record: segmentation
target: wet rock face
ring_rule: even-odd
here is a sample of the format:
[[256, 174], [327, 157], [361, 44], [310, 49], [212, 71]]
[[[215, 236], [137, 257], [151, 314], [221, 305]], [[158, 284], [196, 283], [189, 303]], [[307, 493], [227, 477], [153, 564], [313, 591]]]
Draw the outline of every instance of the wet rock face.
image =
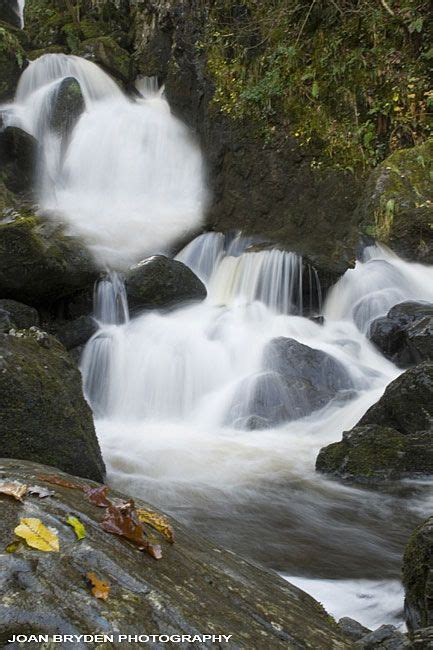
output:
[[407, 367], [423, 361], [433, 361], [433, 304], [418, 302], [405, 302], [393, 307], [386, 316], [375, 320], [370, 327], [369, 337], [385, 356], [401, 367]]
[[290, 338], [280, 337], [271, 340], [264, 350], [263, 361], [263, 372], [242, 382], [234, 398], [227, 417], [227, 422], [235, 427], [247, 429], [260, 429], [267, 428], [304, 417], [323, 407], [340, 393], [352, 388], [352, 382], [343, 366], [329, 355], [319, 350], [313, 349]]
[[206, 299], [207, 292], [205, 286], [197, 276], [184, 264], [161, 255], [155, 255], [141, 262], [130, 269], [125, 276], [126, 288], [130, 308], [143, 309], [157, 309], [166, 308], [178, 304]]
[[0, 162], [2, 170], [2, 179], [8, 190], [14, 193], [31, 192], [34, 186], [37, 155], [37, 142], [34, 137], [17, 127], [6, 127], [0, 134]]
[[29, 329], [30, 327], [39, 325], [39, 316], [37, 310], [33, 308], [13, 300], [4, 299], [0, 299], [0, 312], [8, 314], [6, 315], [10, 323], [10, 328], [21, 329]]
[[[433, 627], [433, 517], [429, 517], [423, 524], [416, 528], [409, 540], [405, 550], [403, 562], [403, 582], [405, 590], [405, 616], [407, 625], [410, 632], [414, 632], [426, 627]], [[430, 643], [423, 646], [414, 644], [414, 647], [431, 647]], [[430, 641], [433, 637], [431, 634]]]
[[47, 305], [64, 297], [71, 296], [85, 289], [91, 288], [99, 273], [92, 256], [79, 239], [65, 234], [64, 226], [50, 221], [42, 221], [39, 217], [15, 215], [13, 219], [0, 222], [0, 295], [32, 305]]
[[19, 15], [19, 9], [17, 0], [0, 0], [0, 20], [5, 22], [17, 28], [21, 28], [21, 21]]
[[[9, 30], [4, 23], [0, 27], [0, 102], [5, 102], [11, 100], [14, 96], [18, 80], [26, 64], [26, 56], [20, 42], [14, 29]], [[8, 4], [10, 0], [1, 0], [2, 6]]]
[[74, 474], [95, 480], [103, 480], [105, 470], [94, 428], [92, 414], [83, 394], [81, 376], [77, 367], [61, 344], [52, 337], [35, 328], [12, 335], [0, 334], [0, 410], [2, 414], [0, 422], [1, 453], [3, 457], [26, 459], [44, 462]]
[[405, 372], [388, 386], [380, 400], [370, 408], [353, 429], [344, 433], [342, 440], [322, 448], [316, 462], [316, 469], [321, 472], [348, 479], [362, 482], [389, 479], [396, 479], [407, 476], [413, 477], [433, 474], [433, 364], [425, 362]]
[[[161, 538], [163, 558], [157, 561], [139, 551], [124, 539], [103, 531], [100, 524], [105, 510], [89, 503], [80, 490], [46, 484], [37, 477], [42, 474], [52, 473], [77, 482], [74, 478], [47, 467], [28, 462], [1, 460], [0, 479], [53, 489], [56, 496], [43, 499], [27, 496], [23, 504], [0, 494], [0, 539], [9, 540], [21, 517], [36, 517], [59, 532], [59, 553], [42, 553], [23, 546], [14, 554], [3, 553], [1, 557], [0, 590], [0, 641], [3, 648], [12, 634], [23, 633], [23, 625], [42, 634], [95, 634], [96, 630], [106, 634], [121, 632], [125, 634], [233, 634], [229, 647], [248, 650], [252, 648], [319, 648], [325, 650], [341, 650], [352, 647], [333, 620], [314, 599], [278, 576], [215, 546], [172, 521], [176, 541], [172, 546]], [[84, 578], [90, 570], [110, 583], [111, 591], [106, 602], [93, 597]], [[79, 543], [65, 520], [71, 512], [85, 524], [87, 537]], [[102, 650], [119, 647], [119, 642], [97, 645]], [[155, 510], [146, 503], [137, 500], [136, 506]], [[126, 642], [121, 647], [134, 649], [138, 645]], [[110, 490], [110, 497], [129, 498]], [[217, 645], [207, 642], [200, 647], [211, 648]], [[41, 644], [25, 644], [32, 650]], [[74, 648], [80, 649], [88, 646], [77, 643]], [[90, 485], [86, 481], [78, 480], [79, 485]]]

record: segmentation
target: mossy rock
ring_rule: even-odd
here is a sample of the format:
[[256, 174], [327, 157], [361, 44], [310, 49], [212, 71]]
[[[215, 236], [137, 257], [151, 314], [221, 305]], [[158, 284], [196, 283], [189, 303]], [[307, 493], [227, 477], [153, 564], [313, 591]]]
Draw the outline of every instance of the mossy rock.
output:
[[0, 102], [4, 102], [13, 98], [19, 78], [25, 66], [26, 56], [20, 41], [15, 34], [4, 26], [0, 24]]
[[103, 480], [105, 470], [94, 428], [91, 410], [83, 396], [81, 374], [63, 346], [54, 338], [35, 328], [0, 335], [0, 408], [2, 415], [0, 426], [1, 452], [3, 457], [26, 459], [45, 463], [83, 477], [99, 481]]
[[[405, 590], [405, 617], [409, 631], [413, 632], [421, 628], [433, 626], [433, 518], [432, 516], [415, 529], [409, 540], [404, 553], [403, 564], [403, 583]], [[431, 647], [430, 645], [420, 646], [418, 647]]]
[[21, 28], [21, 22], [19, 14], [19, 9], [17, 0], [0, 0], [0, 20], [10, 24], [17, 28]]
[[0, 299], [0, 311], [7, 314], [10, 326], [16, 329], [28, 329], [34, 326], [39, 326], [39, 315], [36, 309], [22, 303], [8, 299]]
[[133, 76], [131, 58], [128, 52], [121, 47], [111, 36], [101, 36], [94, 38], [90, 38], [81, 42], [78, 47], [73, 50], [74, 53], [102, 66], [107, 72], [123, 82], [127, 83], [132, 80]]
[[379, 241], [388, 245], [399, 254], [410, 260], [433, 264], [433, 138], [413, 148], [396, 151], [373, 172], [368, 182], [359, 210], [363, 231], [372, 235]]
[[99, 272], [91, 255], [79, 238], [67, 235], [63, 225], [52, 220], [44, 220], [34, 215], [16, 214], [0, 222], [0, 295], [33, 305], [49, 305], [60, 298], [70, 296], [92, 286], [98, 276]]
[[[34, 462], [0, 460], [0, 480], [55, 490], [55, 496], [43, 499], [29, 494], [22, 503], [0, 494], [0, 536], [6, 546], [21, 517], [35, 517], [58, 532], [59, 552], [43, 553], [23, 545], [14, 553], [3, 553], [0, 587], [0, 646], [5, 647], [12, 634], [83, 634], [101, 633], [114, 636], [113, 641], [106, 640], [97, 644], [98, 650], [134, 650], [148, 646], [158, 648], [200, 648], [204, 650], [226, 647], [232, 650], [295, 650], [348, 650], [354, 643], [346, 639], [336, 623], [312, 597], [277, 575], [217, 546], [170, 518], [175, 538], [174, 544], [170, 544], [151, 528], [145, 527], [162, 546], [162, 559], [157, 561], [139, 550], [124, 538], [105, 532], [101, 526], [106, 510], [90, 503], [81, 489], [72, 489], [44, 481], [41, 476], [52, 474], [83, 487], [96, 487], [94, 483], [75, 478]], [[85, 576], [91, 571], [110, 584], [109, 598], [104, 601], [93, 596]], [[79, 542], [66, 520], [71, 512], [85, 524], [86, 538]], [[183, 643], [145, 642], [144, 635], [189, 635]], [[213, 642], [208, 638], [200, 643], [190, 637], [203, 634], [232, 635], [228, 643]], [[141, 642], [118, 640], [118, 633], [126, 635], [143, 635]], [[127, 501], [130, 497], [110, 489], [108, 498]], [[156, 511], [152, 505], [137, 499], [136, 507]], [[26, 643], [29, 650], [41, 649], [41, 643]], [[77, 648], [91, 647], [86, 643], [70, 643]]]
[[424, 362], [405, 372], [388, 386], [380, 400], [370, 408], [353, 429], [344, 433], [342, 440], [322, 448], [317, 458], [316, 465], [317, 471], [334, 476], [359, 482], [367, 482], [433, 475], [433, 438], [432, 433], [433, 411], [433, 363]]
[[32, 192], [34, 185], [38, 146], [36, 139], [31, 135], [19, 128], [14, 126], [9, 126], [0, 132], [0, 175], [8, 190], [15, 194]]

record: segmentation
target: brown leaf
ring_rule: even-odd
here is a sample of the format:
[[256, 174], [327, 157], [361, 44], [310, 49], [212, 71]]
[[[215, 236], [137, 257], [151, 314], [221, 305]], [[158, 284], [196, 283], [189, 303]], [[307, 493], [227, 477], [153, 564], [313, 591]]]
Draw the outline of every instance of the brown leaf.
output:
[[71, 482], [60, 477], [55, 475], [38, 475], [36, 479], [52, 484], [72, 489], [78, 489], [82, 490], [83, 488], [81, 485]]
[[111, 587], [110, 587], [109, 583], [98, 578], [94, 572], [89, 572], [86, 576], [92, 585], [91, 592], [95, 597], [100, 599], [107, 600], [108, 598]]
[[146, 539], [146, 535], [140, 523], [132, 501], [129, 501], [120, 507], [112, 505], [106, 509], [105, 517], [101, 524], [102, 528], [107, 532], [118, 535], [125, 538], [134, 544], [141, 550], [147, 551], [150, 555], [156, 559], [160, 559], [162, 556], [161, 548], [157, 545], [152, 544]]
[[112, 505], [111, 501], [107, 497], [107, 493], [108, 489], [107, 486], [101, 486], [97, 488], [92, 488], [85, 486], [83, 489], [90, 503], [96, 506], [101, 507], [108, 507]]
[[28, 494], [32, 495], [37, 496], [42, 499], [43, 498], [54, 496], [55, 494], [54, 492], [45, 488], [38, 486], [30, 486], [32, 487], [28, 487]]
[[4, 482], [0, 484], [0, 493], [13, 497], [15, 500], [22, 501], [22, 497], [27, 493], [27, 486], [16, 482]]
[[136, 510], [138, 518], [141, 523], [147, 524], [162, 534], [166, 538], [169, 543], [174, 543], [174, 532], [172, 527], [170, 523], [166, 517], [152, 511], [143, 509], [138, 507]]

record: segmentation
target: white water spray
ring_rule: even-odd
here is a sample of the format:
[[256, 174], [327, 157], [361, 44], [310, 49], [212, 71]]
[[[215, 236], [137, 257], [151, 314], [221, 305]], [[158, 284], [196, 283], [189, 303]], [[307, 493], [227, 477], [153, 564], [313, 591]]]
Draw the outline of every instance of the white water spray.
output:
[[[47, 54], [31, 63], [21, 76], [14, 106], [7, 113], [7, 123], [20, 126], [36, 137], [40, 145], [40, 200], [42, 209], [64, 219], [72, 233], [82, 236], [101, 264], [114, 268], [124, 268], [149, 253], [165, 252], [178, 239], [189, 235], [200, 226], [206, 201], [202, 157], [187, 128], [173, 116], [160, 90], [154, 84], [140, 85], [145, 96], [133, 100], [126, 97], [114, 81], [96, 65], [79, 57], [60, 54]], [[50, 125], [60, 84], [68, 78], [77, 79], [85, 102], [85, 109], [69, 138], [67, 150], [63, 151], [64, 140]]]

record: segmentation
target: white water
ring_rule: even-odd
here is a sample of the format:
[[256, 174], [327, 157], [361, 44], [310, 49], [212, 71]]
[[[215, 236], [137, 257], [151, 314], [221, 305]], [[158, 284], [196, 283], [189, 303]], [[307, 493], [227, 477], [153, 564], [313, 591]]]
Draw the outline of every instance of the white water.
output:
[[[251, 242], [238, 237], [228, 242], [221, 234], [202, 235], [178, 255], [206, 280], [209, 292], [207, 301], [168, 312], [147, 312], [119, 325], [103, 325], [85, 350], [82, 366], [87, 392], [98, 417], [96, 424], [111, 483], [160, 505], [222, 543], [305, 583], [335, 615], [351, 615], [368, 625], [401, 620], [401, 590], [395, 585], [399, 578], [402, 548], [413, 526], [429, 508], [428, 495], [407, 484], [387, 494], [348, 486], [324, 478], [314, 472], [315, 457], [322, 446], [341, 438], [341, 432], [353, 426], [399, 371], [379, 354], [363, 335], [369, 319], [385, 313], [391, 304], [409, 298], [433, 300], [433, 269], [406, 263], [380, 247], [367, 249], [365, 259], [337, 283], [325, 305], [326, 321], [324, 327], [299, 315], [301, 260], [296, 256], [278, 251], [244, 252]], [[308, 417], [271, 429], [248, 432], [227, 417], [236, 398], [247, 411], [251, 406], [245, 384], [261, 374], [263, 348], [275, 336], [287, 336], [332, 355], [348, 371], [355, 389]], [[270, 290], [276, 287], [285, 287], [281, 294]], [[382, 600], [380, 611], [373, 603]], [[378, 292], [387, 297], [377, 301]], [[317, 286], [314, 277], [310, 292]]]
[[[162, 92], [149, 82], [138, 84], [145, 95], [134, 99], [127, 98], [115, 82], [96, 65], [79, 57], [60, 54], [47, 54], [32, 62], [24, 72], [19, 82], [14, 105], [8, 109], [7, 122], [21, 127], [36, 137], [40, 146], [40, 181], [39, 194], [42, 211], [64, 219], [72, 233], [82, 236], [101, 264], [116, 268], [124, 268], [147, 254], [166, 251], [178, 239], [189, 235], [201, 225], [206, 200], [202, 157], [187, 128], [173, 116]], [[51, 128], [51, 117], [61, 82], [72, 77], [79, 82], [85, 101], [85, 109], [69, 137], [66, 152], [64, 148], [65, 139]]]
[[25, 0], [17, 0], [18, 10], [19, 18], [20, 16], [21, 26], [23, 29], [24, 25], [24, 14]]

